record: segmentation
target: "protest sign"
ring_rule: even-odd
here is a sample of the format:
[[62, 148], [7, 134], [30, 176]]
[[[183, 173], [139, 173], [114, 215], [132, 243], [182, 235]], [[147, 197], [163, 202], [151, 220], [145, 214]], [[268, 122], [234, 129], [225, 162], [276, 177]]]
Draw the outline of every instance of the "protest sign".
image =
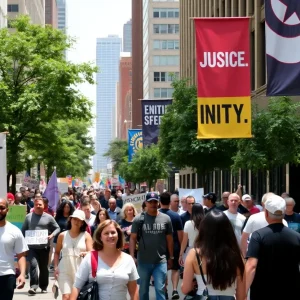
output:
[[34, 245], [47, 244], [48, 242], [48, 230], [26, 230], [25, 233], [25, 239], [27, 244], [30, 245]]
[[9, 206], [9, 210], [7, 215], [6, 220], [10, 222], [16, 226], [21, 229], [25, 219], [26, 215], [26, 209], [27, 209], [26, 205], [11, 205], [13, 206]]
[[130, 203], [134, 204], [135, 208], [137, 209], [138, 213], [141, 213], [142, 211], [142, 203], [145, 201], [146, 197], [146, 193], [142, 193], [144, 194], [137, 194], [123, 197], [123, 204]]
[[199, 203], [203, 204], [203, 200], [204, 190], [203, 188], [193, 189], [189, 189], [179, 188], [179, 195], [180, 199], [182, 197], [193, 196], [195, 199], [197, 203]]

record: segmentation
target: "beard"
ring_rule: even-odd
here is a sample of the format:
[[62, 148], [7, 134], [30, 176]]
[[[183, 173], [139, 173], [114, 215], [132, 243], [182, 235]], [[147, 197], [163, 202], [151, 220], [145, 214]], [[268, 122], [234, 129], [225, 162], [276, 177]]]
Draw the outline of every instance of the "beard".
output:
[[0, 221], [1, 221], [5, 219], [7, 214], [0, 214]]

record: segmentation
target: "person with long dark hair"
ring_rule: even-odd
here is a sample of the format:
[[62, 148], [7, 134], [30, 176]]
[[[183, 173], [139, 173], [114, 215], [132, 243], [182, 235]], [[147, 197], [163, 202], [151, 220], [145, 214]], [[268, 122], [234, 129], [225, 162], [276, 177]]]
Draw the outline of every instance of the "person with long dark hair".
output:
[[197, 236], [199, 232], [200, 224], [204, 217], [204, 211], [203, 206], [199, 203], [195, 203], [192, 208], [191, 220], [187, 221], [184, 226], [184, 230], [183, 239], [181, 245], [181, 247], [179, 259], [179, 263], [182, 267], [184, 265], [184, 261], [190, 249], [194, 248], [194, 243]]
[[245, 283], [243, 278], [244, 268], [244, 263], [240, 249], [230, 221], [224, 213], [216, 210], [211, 210], [202, 221], [200, 226], [199, 233], [195, 241], [195, 248], [190, 251], [186, 259], [182, 284], [181, 289], [184, 294], [189, 293], [193, 288], [193, 278], [196, 277], [198, 286], [197, 295], [202, 295], [206, 288], [210, 297], [217, 296], [223, 296], [215, 299], [242, 300], [246, 299]]
[[110, 219], [110, 217], [106, 209], [102, 208], [100, 208], [96, 215], [96, 217], [94, 223], [91, 227], [92, 238], [94, 233], [100, 224], [104, 221]]

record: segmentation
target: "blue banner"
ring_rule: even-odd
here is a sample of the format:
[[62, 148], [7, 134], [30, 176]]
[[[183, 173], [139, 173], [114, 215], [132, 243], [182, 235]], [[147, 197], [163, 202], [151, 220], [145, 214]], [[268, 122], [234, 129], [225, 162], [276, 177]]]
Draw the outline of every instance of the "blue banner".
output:
[[165, 113], [166, 107], [172, 103], [172, 99], [160, 99], [156, 100], [142, 100], [142, 122], [143, 138], [143, 142], [144, 146], [149, 146], [158, 142], [159, 130], [159, 126], [161, 122], [161, 118]]
[[300, 1], [290, 0], [265, 0], [265, 16], [267, 67], [267, 96], [289, 96], [300, 95], [300, 18]]
[[138, 129], [129, 129], [128, 132], [128, 162], [131, 162], [134, 155], [139, 149], [143, 148], [143, 141], [142, 130]]

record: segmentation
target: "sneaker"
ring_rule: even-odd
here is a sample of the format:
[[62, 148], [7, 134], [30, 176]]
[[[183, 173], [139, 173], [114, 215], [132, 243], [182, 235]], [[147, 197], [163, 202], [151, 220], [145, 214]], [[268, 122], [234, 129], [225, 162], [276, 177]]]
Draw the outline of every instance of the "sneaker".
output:
[[41, 289], [41, 293], [43, 294], [47, 293], [47, 290]]
[[165, 292], [165, 299], [168, 300], [169, 299], [167, 289]]
[[177, 291], [178, 290], [174, 290], [172, 293], [172, 299], [180, 299], [180, 297]]
[[28, 294], [31, 295], [36, 295], [36, 290], [37, 289], [31, 288], [28, 290]]

